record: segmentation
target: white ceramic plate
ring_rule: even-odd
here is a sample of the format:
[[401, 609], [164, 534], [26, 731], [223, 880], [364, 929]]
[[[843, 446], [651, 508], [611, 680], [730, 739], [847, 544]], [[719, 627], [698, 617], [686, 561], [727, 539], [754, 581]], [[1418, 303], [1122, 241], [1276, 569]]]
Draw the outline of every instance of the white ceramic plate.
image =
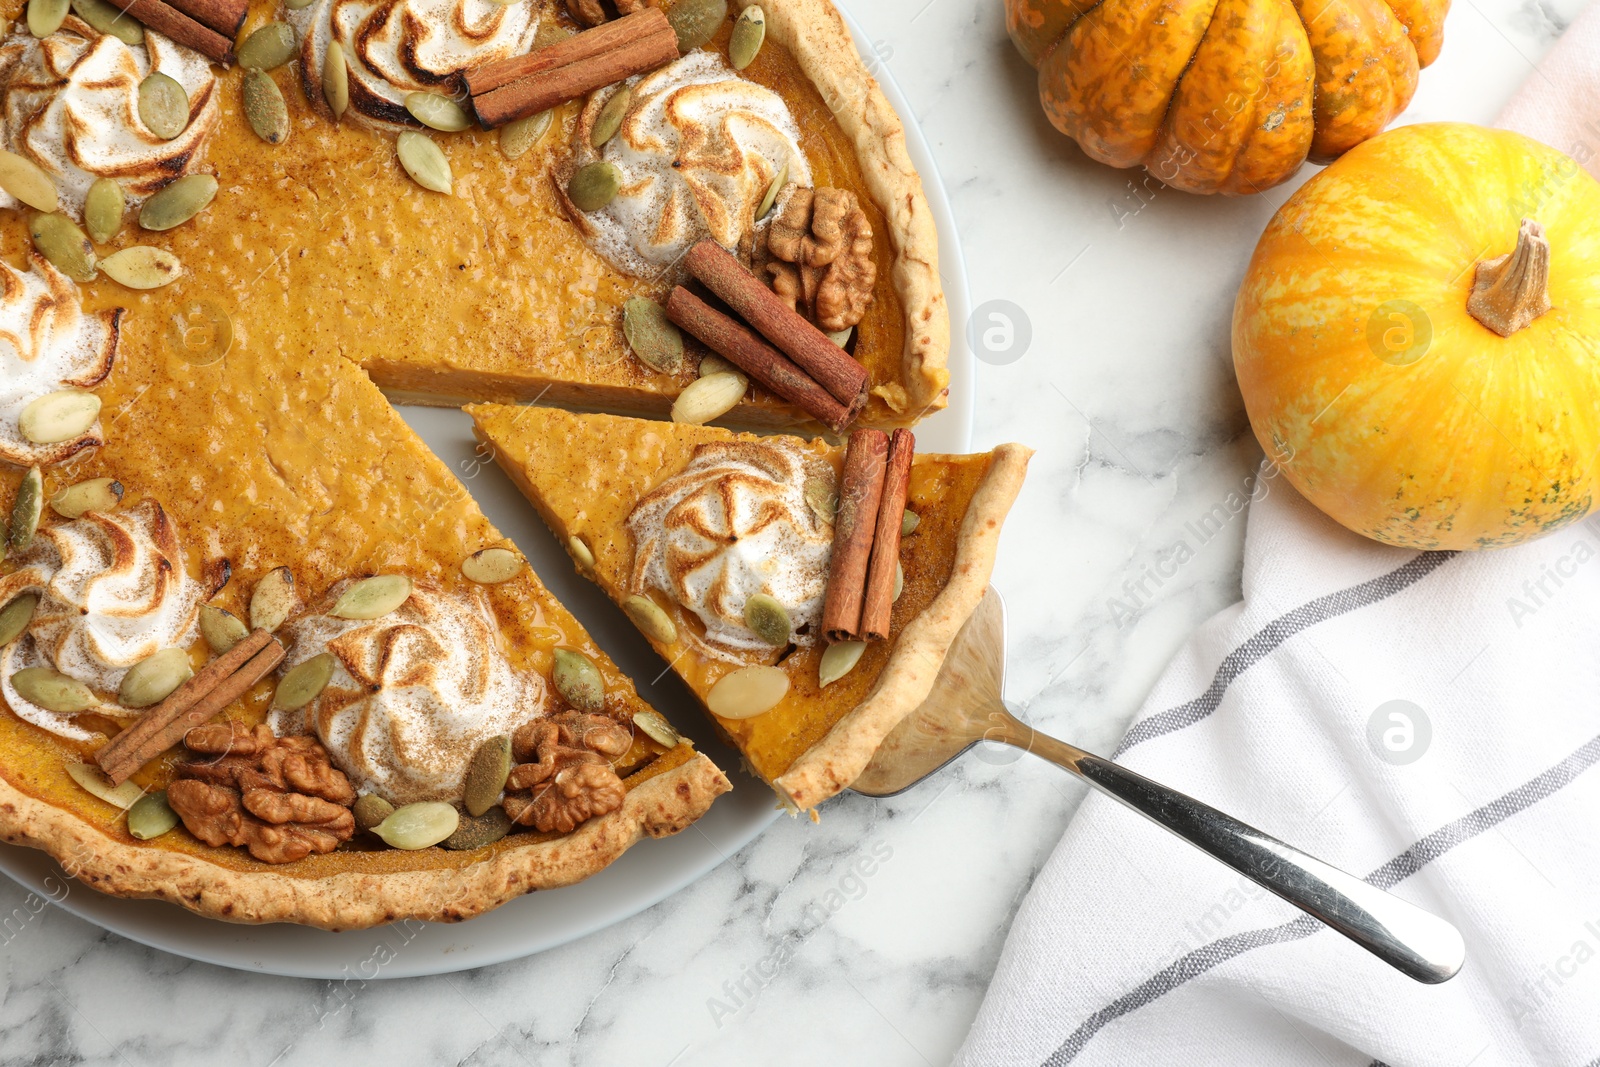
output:
[[[641, 842], [603, 872], [576, 886], [523, 897], [462, 925], [424, 924], [399, 932], [386, 928], [335, 934], [294, 925], [242, 926], [206, 919], [164, 902], [121, 900], [78, 888], [59, 906], [88, 921], [140, 943], [200, 961], [250, 971], [309, 978], [386, 978], [449, 973], [523, 957], [583, 936], [642, 911], [703, 876], [754, 839], [777, 817], [775, 797], [762, 782], [733, 770], [734, 791], [719, 799], [698, 823], [672, 838]], [[691, 696], [663, 666], [648, 645], [599, 590], [576, 574], [564, 551], [498, 467], [477, 460], [469, 419], [457, 410], [402, 407], [402, 415], [431, 448], [460, 475], [489, 518], [525, 553], [544, 582], [637, 683], [642, 696], [660, 708], [724, 769], [739, 768], [739, 758], [716, 740]], [[940, 235], [942, 276], [951, 319], [950, 407], [917, 426], [919, 451], [962, 452], [970, 450], [975, 365], [964, 334], [970, 303], [964, 264], [950, 206], [928, 146], [887, 69], [878, 64], [875, 72], [889, 101], [907, 125], [907, 147], [922, 177]], [[61, 869], [41, 851], [0, 845], [0, 871], [50, 900], [59, 895]], [[870, 42], [846, 14], [858, 47], [871, 65]], [[406, 952], [393, 953], [396, 935], [405, 939]]]

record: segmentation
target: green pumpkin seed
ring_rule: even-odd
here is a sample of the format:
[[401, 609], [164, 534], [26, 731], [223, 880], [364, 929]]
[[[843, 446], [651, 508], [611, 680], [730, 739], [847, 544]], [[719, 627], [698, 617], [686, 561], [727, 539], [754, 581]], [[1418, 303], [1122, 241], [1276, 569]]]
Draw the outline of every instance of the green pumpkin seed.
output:
[[381, 824], [396, 810], [390, 802], [375, 794], [366, 794], [357, 798], [352, 808], [352, 813], [359, 829], [369, 831]]
[[834, 332], [827, 333], [826, 335], [838, 348], [845, 349], [853, 333], [854, 327], [848, 327], [843, 330]]
[[61, 390], [36, 399], [25, 407], [19, 417], [19, 429], [23, 437], [35, 444], [54, 444], [70, 440], [86, 432], [93, 426], [101, 407], [101, 401], [95, 394], [77, 390]]
[[632, 718], [634, 723], [639, 729], [656, 742], [668, 748], [673, 748], [682, 742], [682, 737], [661, 714], [651, 709], [647, 709], [635, 713]]
[[96, 276], [96, 257], [92, 246], [84, 233], [72, 220], [61, 214], [42, 214], [35, 217], [30, 224], [30, 235], [34, 246], [42, 256], [64, 275], [76, 281], [86, 282]]
[[666, 611], [648, 597], [640, 595], [632, 595], [622, 602], [622, 607], [636, 625], [647, 637], [664, 644], [671, 644], [677, 640], [677, 633], [675, 625]]
[[139, 223], [142, 228], [155, 231], [165, 231], [187, 222], [206, 208], [215, 197], [218, 187], [217, 179], [210, 174], [192, 174], [178, 179], [148, 199], [140, 210]]
[[581, 569], [592, 570], [595, 564], [595, 558], [587, 543], [579, 536], [574, 535], [569, 537], [568, 544], [569, 551]]
[[790, 165], [787, 158], [774, 176], [756, 210], [755, 219], [759, 221], [768, 215], [776, 202], [781, 191], [787, 183]]
[[96, 242], [105, 243], [113, 239], [120, 230], [126, 206], [125, 194], [119, 183], [109, 178], [99, 178], [90, 187], [86, 196], [84, 212], [84, 221], [90, 237]]
[[676, 373], [682, 368], [684, 349], [682, 335], [677, 326], [670, 321], [660, 304], [644, 297], [635, 297], [628, 300], [624, 308], [623, 329], [628, 343], [637, 358], [648, 366], [664, 373]]
[[763, 714], [777, 705], [787, 693], [790, 685], [788, 676], [782, 669], [774, 666], [752, 666], [736, 670], [718, 680], [706, 695], [706, 705], [713, 714], [726, 719], [744, 719]]
[[98, 32], [113, 36], [130, 46], [144, 44], [144, 27], [120, 8], [106, 0], [71, 0], [70, 9]]
[[55, 212], [60, 204], [53, 180], [39, 167], [31, 161], [12, 152], [0, 150], [0, 188], [25, 205], [44, 212]]
[[0, 647], [4, 647], [21, 636], [31, 621], [39, 599], [38, 595], [29, 593], [18, 596], [0, 609]]
[[702, 357], [697, 368], [697, 377], [706, 377], [716, 373], [738, 372], [738, 368], [731, 362], [720, 356], [709, 354]]
[[223, 655], [248, 636], [249, 630], [240, 619], [227, 610], [208, 604], [200, 608], [199, 629], [208, 646], [215, 655]]
[[348, 72], [342, 48], [338, 43], [330, 41], [327, 46], [322, 69], [322, 86], [324, 97], [337, 123], [349, 105]]
[[520, 574], [523, 568], [523, 560], [517, 553], [505, 548], [496, 547], [479, 550], [464, 560], [460, 566], [464, 576], [475, 583], [488, 585], [499, 584], [510, 580]]
[[442, 802], [419, 802], [399, 807], [372, 830], [391, 847], [407, 850], [417, 850], [437, 845], [451, 836], [459, 827], [460, 815], [455, 806]]
[[46, 37], [60, 28], [69, 9], [69, 0], [29, 0], [27, 11], [27, 22], [30, 32], [37, 38]]
[[190, 113], [189, 99], [182, 85], [170, 76], [157, 71], [148, 75], [139, 85], [137, 96], [139, 118], [151, 132], [164, 140], [171, 140], [181, 135], [188, 126]]
[[186, 650], [173, 647], [160, 650], [136, 664], [124, 675], [118, 691], [118, 702], [126, 708], [147, 708], [159, 703], [192, 677], [194, 673]]
[[57, 492], [50, 500], [51, 508], [64, 518], [75, 519], [90, 511], [102, 512], [116, 509], [124, 493], [124, 489], [120, 482], [107, 476], [76, 483]]
[[898, 560], [892, 597], [892, 601], [898, 601], [903, 592], [904, 586], [904, 573], [903, 566]]
[[404, 102], [405, 109], [419, 122], [432, 129], [443, 132], [459, 132], [469, 128], [471, 120], [465, 110], [454, 100], [442, 94], [429, 92], [412, 92], [407, 95]]
[[620, 190], [621, 174], [615, 165], [607, 161], [596, 161], [579, 168], [573, 175], [568, 184], [567, 191], [571, 203], [581, 211], [590, 212], [601, 210], [611, 202]]
[[901, 534], [902, 538], [910, 536], [918, 527], [920, 523], [920, 516], [907, 508], [902, 515]]
[[99, 261], [99, 267], [108, 277], [127, 288], [138, 290], [155, 289], [171, 283], [183, 276], [184, 271], [180, 260], [168, 250], [150, 246], [131, 246], [120, 250]]
[[397, 142], [397, 153], [402, 166], [411, 178], [424, 188], [447, 195], [452, 194], [453, 182], [450, 166], [441, 149], [427, 136], [411, 131], [400, 132]]
[[47, 668], [36, 667], [20, 670], [11, 676], [10, 681], [22, 699], [56, 713], [71, 714], [100, 706], [100, 702], [83, 683]]
[[680, 54], [685, 54], [708, 43], [715, 35], [727, 14], [726, 0], [678, 0], [665, 8], [668, 20], [676, 34]]
[[819, 685], [824, 688], [851, 672], [858, 664], [867, 646], [865, 641], [843, 641], [829, 645], [822, 655], [819, 662]]
[[249, 70], [244, 77], [241, 88], [243, 112], [252, 130], [263, 142], [274, 145], [283, 143], [290, 134], [290, 126], [287, 106], [274, 78], [263, 70]]
[[505, 837], [514, 824], [502, 807], [495, 806], [476, 816], [468, 814], [460, 816], [457, 829], [441, 843], [444, 848], [459, 851], [470, 851], [485, 847]]
[[619, 130], [631, 101], [631, 89], [625, 85], [614, 92], [602, 107], [592, 127], [590, 140], [593, 147], [598, 149], [605, 145]]
[[269, 71], [284, 65], [294, 57], [297, 46], [295, 31], [289, 24], [281, 22], [270, 22], [253, 31], [238, 49], [236, 54], [239, 65], [246, 70]]
[[176, 827], [180, 820], [168, 802], [165, 790], [144, 794], [128, 808], [127, 821], [129, 833], [138, 840], [148, 840], [163, 835]]
[[278, 683], [272, 702], [272, 709], [292, 711], [301, 709], [319, 696], [332, 679], [336, 662], [335, 657], [330, 653], [325, 652], [299, 663], [287, 671]]
[[464, 778], [463, 803], [468, 813], [473, 816], [480, 816], [497, 804], [513, 765], [511, 738], [507, 735], [500, 735], [486, 740], [477, 747], [470, 761]]
[[748, 388], [748, 380], [742, 373], [722, 372], [699, 378], [684, 389], [675, 400], [671, 409], [671, 420], [675, 422], [702, 425], [722, 416], [737, 406]]
[[788, 612], [778, 600], [764, 593], [756, 593], [747, 599], [744, 611], [745, 625], [763, 641], [774, 646], [782, 646], [788, 643], [792, 630], [792, 624]]
[[598, 668], [590, 658], [583, 654], [569, 649], [555, 649], [552, 681], [557, 691], [567, 703], [577, 710], [585, 712], [599, 712], [603, 710], [605, 690], [603, 678]]
[[380, 618], [398, 609], [410, 597], [413, 587], [411, 579], [402, 575], [375, 575], [356, 581], [343, 591], [329, 613], [338, 618], [367, 620]]
[[286, 7], [290, 10], [302, 10], [311, 6], [312, 4], [317, 2], [317, 0], [284, 0]]
[[736, 20], [729, 42], [728, 53], [730, 62], [735, 70], [742, 71], [749, 66], [759, 52], [765, 37], [765, 14], [760, 6], [753, 4], [744, 9]]
[[32, 544], [42, 513], [44, 499], [41, 470], [34, 466], [25, 475], [18, 487], [11, 514], [7, 543], [10, 551], [22, 551]]
[[501, 152], [508, 159], [516, 159], [525, 153], [541, 140], [552, 124], [553, 110], [547, 110], [507, 123], [499, 128], [498, 141]]
[[803, 494], [808, 506], [820, 521], [831, 525], [835, 522], [837, 502], [834, 482], [830, 479], [814, 476], [806, 479], [803, 488]]
[[269, 572], [258, 581], [253, 591], [249, 608], [250, 628], [274, 632], [283, 624], [298, 605], [293, 574], [287, 567], [279, 567]]
[[67, 772], [78, 785], [101, 800], [123, 809], [128, 809], [144, 795], [144, 790], [133, 781], [125, 781], [119, 785], [114, 785], [100, 767], [87, 763], [73, 762], [66, 765]]

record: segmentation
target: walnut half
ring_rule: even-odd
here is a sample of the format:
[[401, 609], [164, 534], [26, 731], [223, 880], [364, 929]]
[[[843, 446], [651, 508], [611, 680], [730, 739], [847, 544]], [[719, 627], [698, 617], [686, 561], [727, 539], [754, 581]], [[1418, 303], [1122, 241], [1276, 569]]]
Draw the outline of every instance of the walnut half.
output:
[[588, 819], [619, 809], [625, 797], [625, 790], [610, 761], [626, 753], [633, 742], [630, 732], [605, 715], [568, 712], [551, 718], [535, 720], [521, 727], [513, 737], [513, 752], [519, 763], [512, 770], [506, 785], [505, 811], [516, 824], [531, 825], [543, 832], [569, 833]]
[[773, 289], [785, 302], [828, 332], [838, 332], [857, 325], [873, 302], [876, 278], [872, 228], [854, 192], [830, 187], [811, 189], [792, 184], [785, 188], [767, 233], [765, 269]]
[[[566, 0], [567, 9], [574, 19], [586, 26], [596, 26], [608, 20], [609, 16], [606, 6], [598, 0]], [[618, 17], [635, 13], [647, 7], [658, 6], [657, 0], [614, 0], [614, 6]]]

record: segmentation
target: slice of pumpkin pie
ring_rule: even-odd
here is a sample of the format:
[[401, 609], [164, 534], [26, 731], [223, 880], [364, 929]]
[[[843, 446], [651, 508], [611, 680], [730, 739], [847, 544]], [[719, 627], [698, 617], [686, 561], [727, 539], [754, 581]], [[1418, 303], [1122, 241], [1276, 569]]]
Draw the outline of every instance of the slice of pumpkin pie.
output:
[[531, 501], [586, 574], [620, 605], [700, 699], [752, 769], [798, 810], [810, 809], [851, 784], [888, 732], [926, 697], [953, 638], [985, 593], [1004, 517], [1021, 486], [1030, 450], [1010, 443], [980, 455], [913, 455], [909, 432], [858, 431], [844, 447], [780, 435], [760, 437], [719, 428], [527, 407], [470, 406], [477, 435]]

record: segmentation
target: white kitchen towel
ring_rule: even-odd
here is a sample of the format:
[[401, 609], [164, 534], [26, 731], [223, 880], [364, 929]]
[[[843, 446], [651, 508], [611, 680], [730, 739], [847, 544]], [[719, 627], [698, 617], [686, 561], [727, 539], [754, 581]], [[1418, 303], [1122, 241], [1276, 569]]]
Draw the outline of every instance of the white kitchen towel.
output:
[[[1245, 546], [1243, 600], [1204, 625], [1167, 670], [1116, 753], [1121, 761], [1451, 920], [1465, 936], [1469, 959], [1458, 977], [1440, 986], [1422, 986], [1111, 800], [1090, 794], [1036, 879], [1015, 920], [987, 997], [957, 1061], [964, 1065], [1375, 1067], [1600, 1067], [1600, 718], [1600, 518], [1592, 518], [1523, 547], [1473, 554], [1403, 551], [1360, 539], [1326, 518], [1268, 469], [1257, 479]], [[1584, 122], [1600, 122], [1600, 6], [1592, 6], [1527, 90], [1543, 108], [1507, 110], [1515, 124], [1569, 152], [1584, 143]], [[1591, 110], [1579, 121], [1529, 118], [1586, 99]]]

